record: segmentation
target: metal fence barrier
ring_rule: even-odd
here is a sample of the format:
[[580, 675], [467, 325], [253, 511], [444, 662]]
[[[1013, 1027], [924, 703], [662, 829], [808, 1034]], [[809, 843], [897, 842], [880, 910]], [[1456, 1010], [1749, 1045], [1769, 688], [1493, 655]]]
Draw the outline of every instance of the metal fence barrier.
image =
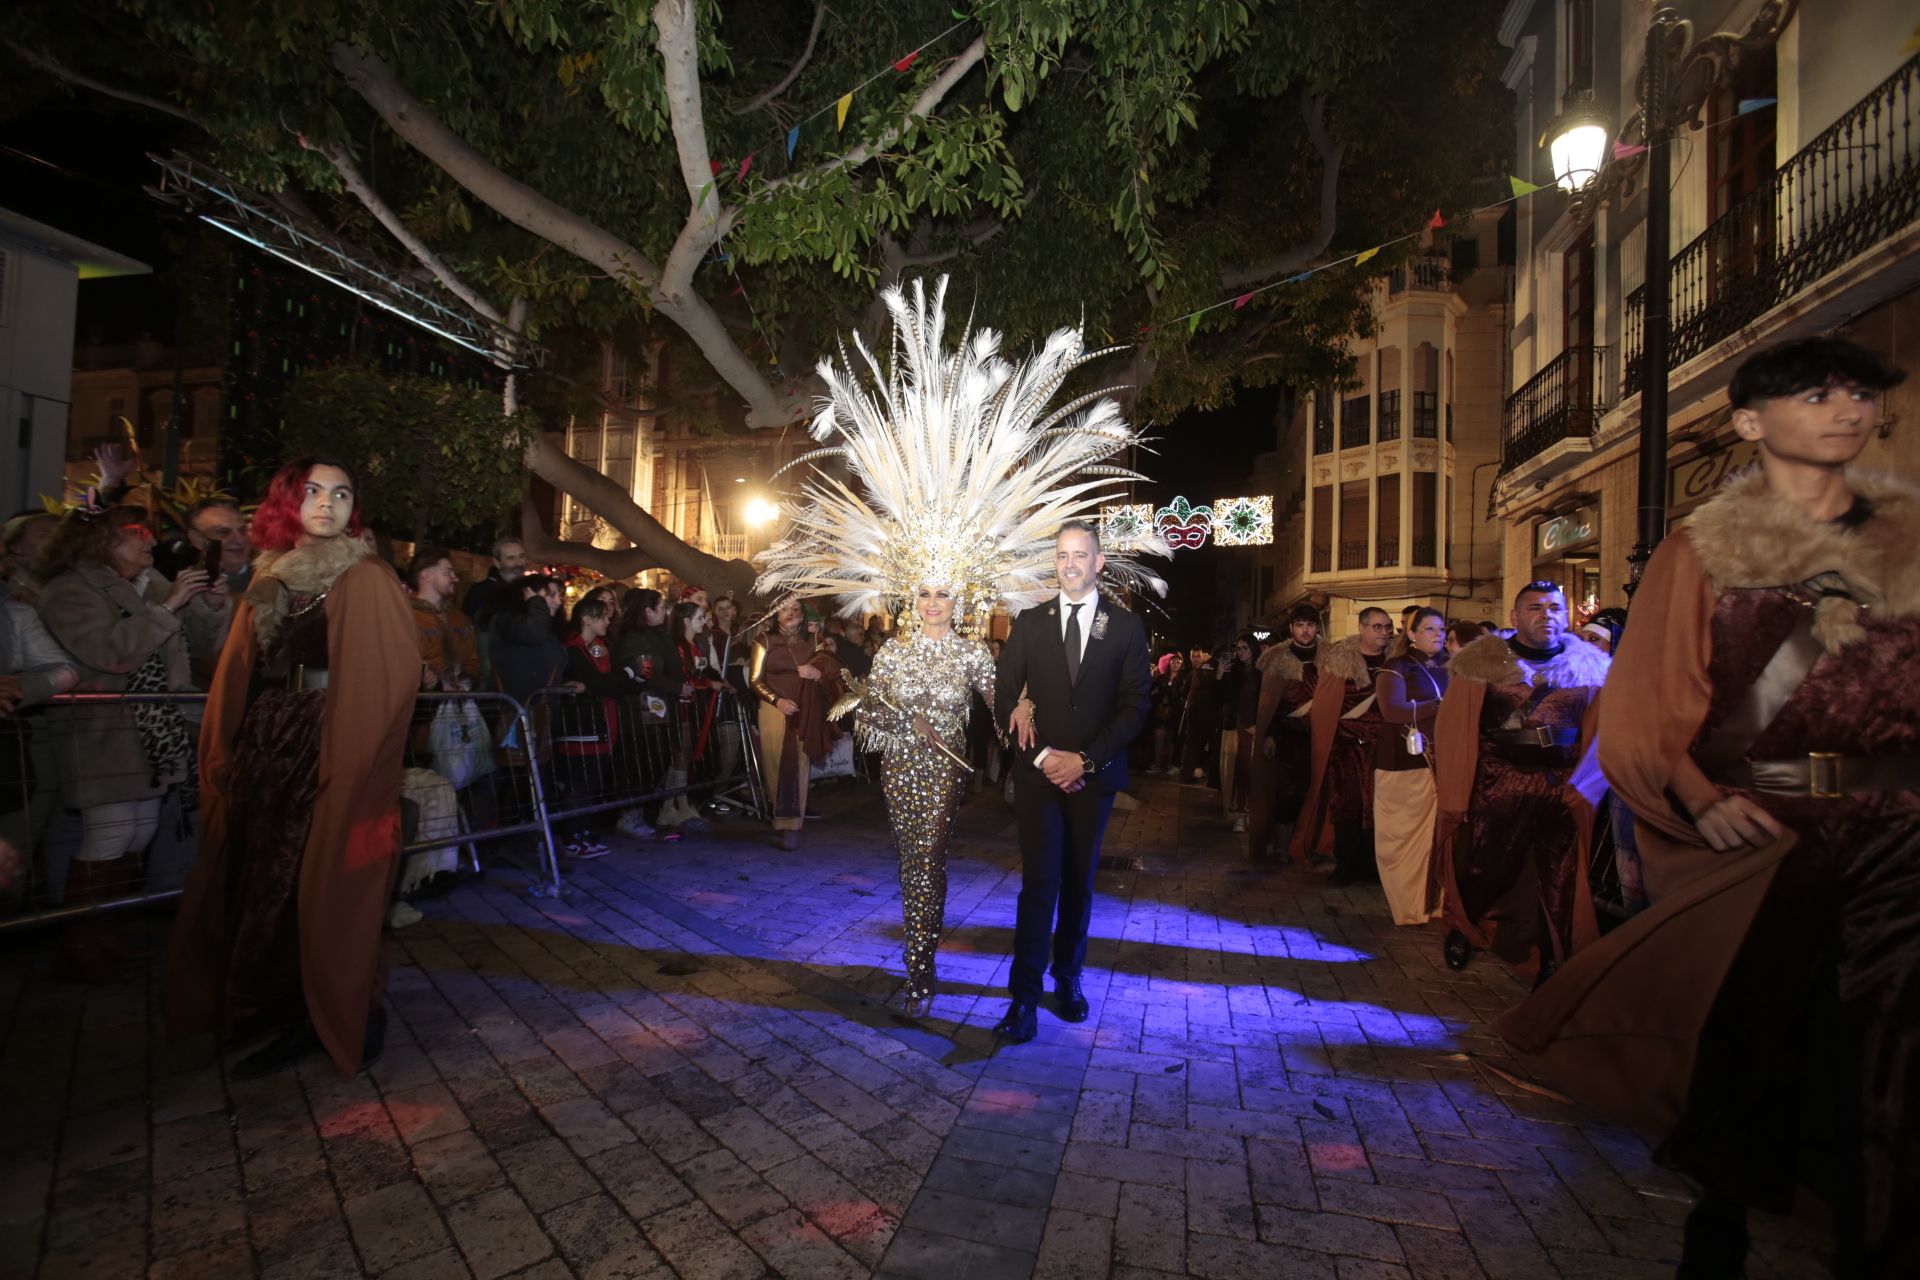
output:
[[548, 800], [548, 818], [562, 824], [610, 810], [644, 809], [685, 796], [723, 803], [765, 819], [768, 815], [753, 717], [733, 688], [715, 684], [671, 700], [643, 695], [612, 698], [560, 688], [541, 689], [528, 700], [529, 715], [554, 782]]
[[[0, 931], [178, 898], [198, 854], [197, 787], [193, 779], [168, 787], [155, 799], [130, 803], [116, 797], [155, 790], [134, 717], [135, 707], [169, 707], [184, 719], [188, 738], [196, 738], [207, 700], [204, 693], [79, 693], [0, 719], [0, 838], [22, 854], [23, 874], [0, 897]], [[504, 693], [420, 693], [413, 712], [404, 761], [402, 881], [424, 867], [420, 855], [445, 854], [431, 863], [450, 870], [462, 855], [477, 867], [476, 845], [530, 836], [530, 847], [490, 852], [490, 860], [526, 869], [535, 896], [555, 896], [564, 886], [549, 826], [545, 780], [526, 751], [511, 744], [536, 740], [528, 710]], [[122, 890], [101, 901], [67, 901], [68, 870], [88, 838], [89, 826], [107, 846], [128, 845], [119, 874]]]

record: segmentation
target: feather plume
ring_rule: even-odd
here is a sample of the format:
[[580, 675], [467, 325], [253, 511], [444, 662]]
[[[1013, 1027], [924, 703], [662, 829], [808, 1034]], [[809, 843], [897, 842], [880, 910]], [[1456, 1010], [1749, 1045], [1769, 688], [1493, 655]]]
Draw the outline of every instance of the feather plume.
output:
[[[1099, 511], [1137, 473], [1109, 462], [1141, 438], [1104, 390], [1048, 408], [1072, 371], [1105, 353], [1088, 351], [1080, 328], [1060, 328], [1024, 361], [1002, 359], [999, 334], [990, 329], [967, 330], [948, 348], [944, 275], [929, 292], [922, 280], [880, 295], [893, 324], [888, 360], [883, 363], [857, 335], [817, 368], [826, 389], [808, 429], [821, 446], [788, 465], [809, 470], [783, 538], [761, 555], [757, 593], [774, 597], [835, 596], [845, 615], [898, 611], [921, 584], [951, 587], [975, 626], [997, 602], [1019, 609], [1053, 594], [1053, 540], [1061, 522], [1078, 519], [1097, 524]], [[1123, 554], [1107, 553], [1108, 584], [1165, 592], [1164, 583]], [[816, 465], [830, 456], [844, 460], [848, 479], [835, 478]]]

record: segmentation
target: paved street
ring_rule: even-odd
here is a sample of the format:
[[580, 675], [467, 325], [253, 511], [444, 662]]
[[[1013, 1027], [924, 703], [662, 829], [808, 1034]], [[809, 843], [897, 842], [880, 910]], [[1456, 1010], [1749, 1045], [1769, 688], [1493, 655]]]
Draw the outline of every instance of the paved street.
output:
[[[1011, 812], [995, 795], [976, 800], [961, 819], [935, 1015], [915, 1024], [883, 1006], [900, 982], [898, 894], [876, 790], [851, 783], [822, 790], [801, 853], [781, 854], [746, 823], [674, 845], [617, 843], [611, 858], [576, 869], [565, 901], [530, 900], [505, 881], [461, 888], [392, 940], [391, 1047], [371, 1076], [342, 1083], [319, 1060], [286, 1077], [229, 1085], [207, 1045], [162, 1043], [154, 983], [90, 990], [49, 981], [47, 938], [11, 939], [0, 946], [0, 1274], [52, 1277], [483, 1277], [1052, 1277], [1647, 1277], [1671, 1274], [1688, 1193], [1634, 1135], [1509, 1081], [1485, 1020], [1518, 997], [1518, 984], [1483, 962], [1455, 975], [1441, 964], [1439, 929], [1394, 930], [1377, 890], [1325, 891], [1307, 871], [1256, 872], [1237, 859], [1206, 791], [1150, 781], [1110, 831], [1086, 981], [1094, 1019], [1069, 1027], [1043, 1009], [1037, 1042], [996, 1052], [987, 1030], [1001, 1011], [1018, 875]], [[1754, 1276], [1827, 1275], [1807, 1229], [1765, 1221]]]

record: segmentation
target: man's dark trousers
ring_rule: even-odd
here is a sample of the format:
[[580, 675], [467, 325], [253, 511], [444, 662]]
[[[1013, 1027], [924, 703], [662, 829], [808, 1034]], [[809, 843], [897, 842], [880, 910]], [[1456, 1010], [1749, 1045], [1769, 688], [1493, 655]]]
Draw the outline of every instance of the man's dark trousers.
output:
[[1042, 996], [1051, 934], [1055, 980], [1079, 976], [1084, 965], [1099, 847], [1114, 804], [1114, 795], [1089, 786], [1069, 795], [1033, 769], [1018, 769], [1015, 778], [1016, 815], [1023, 858], [1022, 887], [1018, 895], [1015, 940], [1009, 988], [1015, 1002], [1038, 1003]]

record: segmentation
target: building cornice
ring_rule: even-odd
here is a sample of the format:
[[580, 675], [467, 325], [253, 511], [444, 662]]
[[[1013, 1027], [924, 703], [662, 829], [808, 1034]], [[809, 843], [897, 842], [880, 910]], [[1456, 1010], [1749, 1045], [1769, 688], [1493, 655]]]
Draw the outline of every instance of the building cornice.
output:
[[1498, 29], [1498, 38], [1503, 45], [1513, 47], [1533, 8], [1534, 0], [1509, 0], [1502, 15]]
[[1535, 59], [1537, 46], [1537, 37], [1529, 35], [1520, 39], [1501, 74], [1502, 83], [1510, 90], [1517, 92], [1521, 81], [1531, 69]]

